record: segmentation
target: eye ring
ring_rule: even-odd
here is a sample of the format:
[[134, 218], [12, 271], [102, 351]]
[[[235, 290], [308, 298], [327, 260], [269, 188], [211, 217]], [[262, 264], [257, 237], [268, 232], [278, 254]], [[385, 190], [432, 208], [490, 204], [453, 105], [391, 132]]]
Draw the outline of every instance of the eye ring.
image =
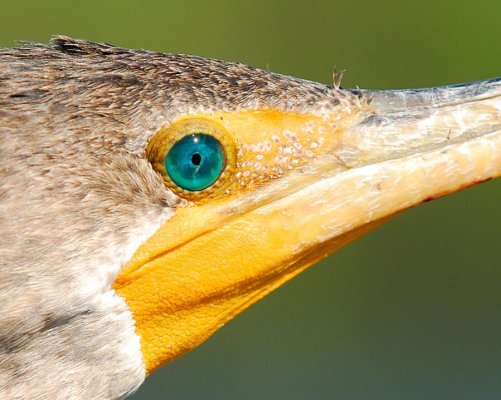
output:
[[[196, 118], [192, 117], [177, 121], [167, 127], [160, 129], [148, 144], [146, 154], [154, 169], [161, 174], [166, 186], [180, 196], [188, 200], [198, 202], [204, 199], [218, 197], [222, 195], [228, 183], [228, 178], [233, 175], [236, 164], [236, 154], [235, 145], [231, 134], [219, 123], [208, 118]], [[181, 148], [197, 149], [189, 141], [195, 137], [202, 138], [205, 142], [220, 148], [222, 152], [221, 169], [218, 175], [206, 185], [183, 187], [184, 181], [176, 175], [172, 176], [172, 168], [168, 171], [167, 158]], [[199, 150], [192, 153], [184, 153], [185, 163], [190, 160], [194, 169], [205, 168], [205, 160]]]

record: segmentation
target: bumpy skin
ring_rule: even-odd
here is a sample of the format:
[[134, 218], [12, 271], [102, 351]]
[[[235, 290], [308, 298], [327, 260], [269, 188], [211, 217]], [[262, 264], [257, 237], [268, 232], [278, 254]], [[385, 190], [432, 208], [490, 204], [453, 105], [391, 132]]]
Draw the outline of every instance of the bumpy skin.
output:
[[221, 110], [264, 108], [299, 111], [314, 104], [329, 107], [355, 94], [235, 64], [193, 57], [129, 50], [57, 36], [50, 45], [27, 43], [16, 49], [0, 49], [0, 399], [119, 399], [135, 390], [143, 380], [145, 372], [133, 319], [124, 301], [113, 292], [111, 285], [119, 270], [142, 242], [173, 214], [181, 199], [168, 190], [143, 155], [148, 139], [159, 129], [180, 115]]

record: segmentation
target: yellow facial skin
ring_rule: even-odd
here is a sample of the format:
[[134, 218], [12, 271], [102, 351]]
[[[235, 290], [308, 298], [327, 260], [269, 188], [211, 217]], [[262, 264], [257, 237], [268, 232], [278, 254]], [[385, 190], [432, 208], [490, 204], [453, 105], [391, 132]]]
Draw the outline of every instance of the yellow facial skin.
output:
[[[325, 113], [285, 113], [274, 110], [245, 111], [185, 117], [173, 122], [170, 127], [182, 126], [192, 119], [214, 126], [222, 135], [231, 135], [235, 157], [230, 174], [224, 177], [225, 182], [196, 194], [167, 221], [137, 252], [115, 281], [114, 288], [127, 302], [134, 316], [148, 373], [197, 346], [232, 317], [309, 266], [398, 212], [428, 199], [457, 190], [466, 185], [501, 175], [501, 128], [495, 123], [485, 132], [472, 138], [455, 141], [426, 133], [415, 150], [387, 158], [387, 147], [384, 142], [384, 128], [380, 132], [382, 146], [374, 145], [368, 161], [355, 166], [346, 161], [360, 148], [368, 155], [366, 138], [356, 134], [360, 121], [378, 111], [369, 103]], [[500, 104], [497, 97], [492, 100], [480, 99], [475, 106], [463, 106], [463, 116], [478, 112], [479, 103], [485, 120], [499, 121]], [[433, 113], [427, 126], [440, 131], [455, 109], [443, 109], [443, 118]], [[377, 133], [372, 128], [370, 139], [373, 143]], [[155, 152], [153, 138], [148, 151]]]
[[[322, 116], [309, 114], [287, 113], [270, 110], [258, 110], [231, 113], [223, 112], [209, 116], [203, 115], [190, 116], [181, 118], [162, 130], [150, 141], [147, 151], [155, 169], [161, 173], [167, 185], [183, 198], [194, 201], [198, 204], [245, 191], [250, 191], [271, 181], [309, 164], [320, 155], [325, 154], [335, 147], [341, 132], [346, 124], [353, 124], [354, 117], [342, 112], [334, 115]], [[220, 179], [208, 189], [197, 192], [188, 192], [177, 187], [170, 179], [165, 171], [164, 160], [169, 148], [184, 136], [202, 131], [218, 139], [226, 150], [227, 164]]]
[[[196, 346], [230, 318], [297, 272], [292, 270], [283, 276], [271, 265], [283, 264], [292, 253], [292, 247], [297, 240], [287, 239], [281, 227], [282, 219], [274, 221], [278, 230], [266, 229], [266, 218], [250, 211], [281, 197], [303, 185], [300, 181], [312, 178], [301, 169], [311, 167], [322, 156], [327, 156], [329, 165], [316, 168], [331, 173], [336, 161], [328, 154], [336, 143], [340, 120], [351, 124], [350, 116], [337, 115], [333, 118], [304, 114], [290, 114], [269, 110], [247, 112], [223, 113], [185, 117], [175, 121], [150, 141], [148, 148], [154, 166], [165, 176], [163, 162], [168, 144], [179, 140], [179, 133], [212, 132], [235, 159], [230, 159], [231, 166], [222, 178], [222, 182], [200, 192], [186, 193], [178, 188], [167, 178], [165, 183], [181, 196], [191, 201], [186, 207], [177, 209], [175, 215], [146, 243], [142, 246], [117, 278], [114, 285], [117, 292], [126, 299], [134, 315], [138, 332], [141, 337], [146, 367], [149, 372]], [[278, 180], [285, 175], [290, 179], [286, 182]], [[296, 237], [296, 228], [287, 232]], [[277, 252], [277, 258], [272, 257], [272, 252]], [[224, 135], [232, 136], [226, 141]]]

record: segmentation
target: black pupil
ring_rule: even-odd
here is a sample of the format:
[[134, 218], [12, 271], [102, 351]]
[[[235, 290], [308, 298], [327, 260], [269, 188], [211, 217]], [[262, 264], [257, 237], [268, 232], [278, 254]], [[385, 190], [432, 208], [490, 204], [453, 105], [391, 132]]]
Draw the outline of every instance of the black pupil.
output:
[[198, 153], [193, 153], [191, 159], [192, 164], [198, 166], [199, 166], [201, 162], [201, 155]]

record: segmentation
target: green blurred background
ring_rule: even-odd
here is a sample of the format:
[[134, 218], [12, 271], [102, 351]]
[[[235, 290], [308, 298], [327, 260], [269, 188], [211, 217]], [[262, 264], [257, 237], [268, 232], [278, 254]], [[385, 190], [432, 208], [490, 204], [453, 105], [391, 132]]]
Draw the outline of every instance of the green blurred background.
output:
[[[325, 260], [239, 316], [199, 348], [151, 375], [133, 399], [400, 399], [501, 399], [501, 181], [493, 181], [413, 209]], [[345, 0], [229, 1], [13, 1], [0, 0], [1, 46], [11, 46], [15, 40], [48, 41], [51, 35], [59, 33], [96, 41], [104, 41], [127, 47], [196, 54], [240, 62], [330, 84], [334, 65], [346, 71], [343, 85], [371, 88], [421, 87], [476, 80], [501, 75], [501, 2], [464, 0], [378, 1]]]

